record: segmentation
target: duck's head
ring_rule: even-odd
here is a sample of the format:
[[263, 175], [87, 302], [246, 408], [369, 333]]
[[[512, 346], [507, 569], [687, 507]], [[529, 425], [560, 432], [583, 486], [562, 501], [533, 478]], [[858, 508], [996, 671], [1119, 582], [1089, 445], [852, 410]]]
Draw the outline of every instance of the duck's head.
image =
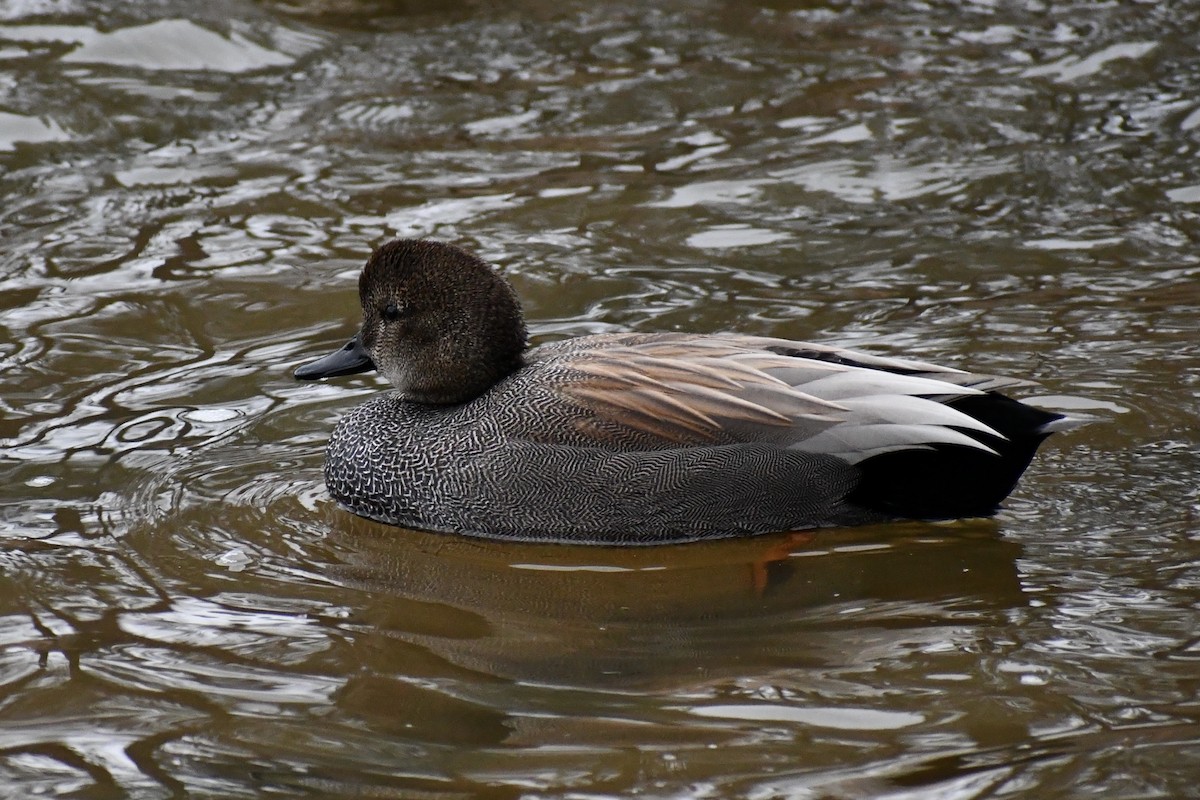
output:
[[338, 351], [294, 370], [295, 378], [306, 380], [377, 370], [410, 401], [431, 404], [461, 403], [482, 393], [519, 366], [526, 343], [526, 330], [516, 295], [505, 279], [485, 262], [462, 249], [437, 241], [404, 239], [392, 241], [373, 251], [358, 281], [364, 322], [355, 337]]

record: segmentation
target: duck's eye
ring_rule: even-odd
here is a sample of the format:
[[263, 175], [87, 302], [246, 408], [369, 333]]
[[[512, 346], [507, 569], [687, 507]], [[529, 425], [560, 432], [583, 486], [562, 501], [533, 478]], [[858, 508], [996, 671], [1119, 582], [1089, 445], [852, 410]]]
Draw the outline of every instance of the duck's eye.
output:
[[402, 316], [402, 312], [399, 306], [396, 303], [392, 302], [386, 305], [383, 310], [382, 316], [385, 321], [392, 322], [397, 320]]

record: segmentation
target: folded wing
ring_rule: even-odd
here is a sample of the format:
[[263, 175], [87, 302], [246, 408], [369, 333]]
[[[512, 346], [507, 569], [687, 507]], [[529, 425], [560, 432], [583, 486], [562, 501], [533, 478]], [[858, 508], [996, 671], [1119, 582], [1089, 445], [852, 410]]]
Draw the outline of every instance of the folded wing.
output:
[[[729, 335], [624, 334], [598, 337], [587, 350], [574, 349], [556, 358], [567, 377], [556, 385], [561, 398], [579, 407], [579, 424], [607, 430], [622, 429], [664, 447], [706, 444], [766, 443], [807, 452], [830, 454], [852, 463], [890, 452], [953, 444], [995, 454], [988, 442], [1006, 439], [998, 430], [947, 404], [958, 399], [1024, 383], [1018, 380], [978, 375], [916, 361], [771, 338]], [[549, 346], [544, 356], [555, 357], [555, 347]]]

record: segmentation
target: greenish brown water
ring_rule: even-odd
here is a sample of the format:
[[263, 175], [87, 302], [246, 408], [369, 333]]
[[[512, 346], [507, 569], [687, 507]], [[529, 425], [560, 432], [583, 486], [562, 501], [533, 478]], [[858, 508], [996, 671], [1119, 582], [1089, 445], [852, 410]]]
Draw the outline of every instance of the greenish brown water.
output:
[[[65, 2], [25, 0], [0, 7], [0, 464], [0, 797], [816, 798], [1195, 797], [1200, 779], [1200, 83], [1200, 9], [1185, 4], [901, 3], [506, 3]], [[1085, 396], [1110, 420], [1051, 440], [997, 520], [904, 525], [645, 550], [515, 546], [391, 529], [354, 518], [332, 505], [321, 484], [321, 448], [337, 417], [382, 385], [372, 376], [300, 386], [290, 369], [348, 337], [358, 320], [353, 280], [370, 247], [396, 235], [432, 235], [468, 246], [507, 269], [539, 339], [611, 330], [731, 330], [852, 345], [1042, 381], [1032, 393]]]

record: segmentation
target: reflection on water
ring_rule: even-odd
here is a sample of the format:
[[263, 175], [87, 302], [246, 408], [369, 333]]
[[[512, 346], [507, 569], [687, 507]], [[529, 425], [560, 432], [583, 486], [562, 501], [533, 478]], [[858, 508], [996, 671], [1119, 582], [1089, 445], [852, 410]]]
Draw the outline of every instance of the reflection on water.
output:
[[[608, 4], [267, 3], [200, 6], [168, 3], [94, 5], [88, 13], [33, 2], [0, 8], [0, 432], [6, 477], [0, 496], [0, 794], [105, 796], [794, 797], [1187, 796], [1197, 763], [1198, 386], [1200, 71], [1194, 10], [1170, 6], [722, 3]], [[1044, 381], [1037, 394], [1084, 394], [1113, 419], [1052, 442], [997, 521], [890, 526], [639, 551], [503, 545], [380, 527], [337, 510], [321, 485], [321, 449], [338, 416], [381, 386], [374, 376], [298, 386], [290, 368], [348, 334], [358, 319], [353, 279], [371, 246], [393, 235], [452, 238], [502, 265], [520, 291], [537, 339], [615, 330], [734, 330], [863, 346]]]
[[[527, 682], [565, 684], [670, 685], [737, 677], [758, 660], [766, 670], [780, 663], [818, 665], [828, 658], [853, 661], [853, 626], [865, 623], [869, 631], [860, 647], [876, 655], [889, 645], [877, 625], [906, 623], [901, 648], [952, 637], [956, 621], [972, 619], [983, 608], [1003, 608], [1022, 601], [1015, 565], [1015, 545], [990, 538], [948, 536], [932, 531], [905, 534], [892, 530], [868, 536], [855, 532], [805, 534], [803, 542], [769, 539], [711, 547], [668, 548], [647, 553], [567, 548], [515, 548], [413, 533], [399, 546], [392, 536], [346, 537], [345, 565], [331, 570], [338, 580], [383, 598], [383, 621], [371, 618], [370, 629], [403, 638], [424, 633], [408, 627], [416, 614], [395, 619], [395, 596], [404, 596], [440, 619], [449, 610], [474, 635], [419, 641], [447, 660], [476, 671]], [[913, 585], [912, 574], [938, 576], [934, 583]]]

